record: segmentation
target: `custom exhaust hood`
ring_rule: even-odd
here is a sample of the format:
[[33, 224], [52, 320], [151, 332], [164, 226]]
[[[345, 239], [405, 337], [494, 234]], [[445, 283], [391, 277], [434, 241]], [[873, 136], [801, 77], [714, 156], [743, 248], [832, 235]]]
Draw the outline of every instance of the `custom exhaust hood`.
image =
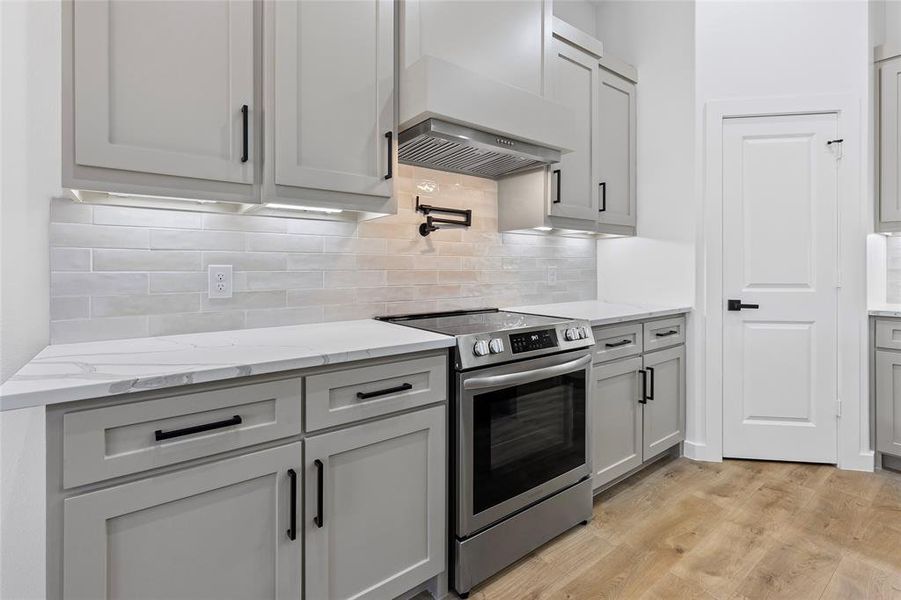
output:
[[400, 133], [398, 139], [398, 159], [400, 163], [492, 179], [558, 162], [562, 151], [570, 151], [573, 132], [573, 115], [568, 108], [545, 97], [496, 80], [433, 56], [424, 56], [402, 71], [400, 82]]

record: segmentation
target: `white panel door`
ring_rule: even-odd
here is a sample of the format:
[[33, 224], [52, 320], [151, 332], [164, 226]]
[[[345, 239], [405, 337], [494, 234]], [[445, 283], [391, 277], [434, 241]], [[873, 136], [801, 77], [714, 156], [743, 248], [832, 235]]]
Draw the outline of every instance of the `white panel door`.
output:
[[287, 0], [271, 3], [275, 12], [274, 73], [274, 87], [275, 157], [275, 184], [382, 197], [392, 196], [393, 182], [387, 177], [392, 169], [394, 139], [394, 4], [392, 0]]
[[552, 172], [550, 208], [550, 215], [592, 221], [597, 220], [599, 191], [593, 167], [594, 161], [593, 149], [598, 138], [598, 105], [596, 101], [598, 69], [597, 62], [589, 55], [555, 38], [552, 45], [549, 94], [552, 99], [572, 109], [575, 118], [574, 137], [572, 141], [573, 151], [563, 154], [560, 162], [551, 166]]
[[306, 492], [305, 553], [306, 598], [320, 600], [393, 598], [445, 570], [446, 534], [446, 465], [445, 405], [431, 408], [307, 438], [305, 456]]
[[[249, 0], [206, 0], [167, 2], [152, 0], [96, 0], [74, 2], [74, 40], [75, 160], [77, 164], [140, 172], [251, 184], [254, 178], [251, 129], [254, 92], [253, 3]], [[244, 118], [248, 123], [245, 137]]]
[[[723, 128], [723, 249], [724, 315], [723, 372], [724, 376], [723, 437], [724, 456], [749, 458], [834, 463], [837, 455], [836, 403], [837, 399], [836, 299], [837, 263], [837, 157], [826, 142], [836, 137], [837, 119], [835, 113], [726, 119]], [[727, 299], [760, 306], [756, 309], [727, 310]]]

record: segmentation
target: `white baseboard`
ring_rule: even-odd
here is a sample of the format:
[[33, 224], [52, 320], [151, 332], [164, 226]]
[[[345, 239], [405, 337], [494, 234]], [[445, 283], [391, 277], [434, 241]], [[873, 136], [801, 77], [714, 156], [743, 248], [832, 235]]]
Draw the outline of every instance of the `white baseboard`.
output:
[[838, 467], [843, 470], [850, 470], [870, 472], [874, 471], [875, 465], [875, 453], [872, 451], [865, 451], [867, 452], [862, 452], [849, 458], [841, 458]]
[[705, 444], [686, 440], [683, 444], [683, 453], [685, 457], [694, 460], [708, 462], [722, 462], [722, 454], [716, 454]]

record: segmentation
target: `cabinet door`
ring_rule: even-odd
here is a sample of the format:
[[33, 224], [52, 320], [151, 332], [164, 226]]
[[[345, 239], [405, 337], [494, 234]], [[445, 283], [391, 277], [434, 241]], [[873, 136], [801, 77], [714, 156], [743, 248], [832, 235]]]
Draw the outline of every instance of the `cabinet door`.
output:
[[[243, 161], [245, 138], [248, 145], [248, 155], [253, 152], [250, 126], [254, 92], [253, 3], [249, 0], [205, 0], [170, 2], [151, 0], [100, 0], [74, 3], [73, 50], [75, 164], [228, 182], [253, 183], [253, 160]], [[245, 133], [243, 106], [247, 106], [248, 129]]]
[[675, 348], [644, 354], [644, 367], [648, 372], [647, 402], [644, 406], [643, 415], [643, 460], [648, 460], [684, 440], [685, 414], [685, 349], [683, 345]]
[[598, 215], [598, 201], [599, 189], [593, 169], [593, 152], [598, 134], [598, 104], [596, 100], [598, 68], [597, 62], [589, 55], [555, 38], [552, 45], [552, 58], [550, 70], [551, 84], [549, 90], [552, 99], [570, 108], [573, 112], [575, 120], [572, 152], [564, 153], [559, 163], [551, 166], [551, 184], [550, 215], [585, 220], [594, 223]]
[[598, 97], [599, 113], [599, 140], [596, 150], [600, 195], [598, 222], [602, 224], [636, 226], [636, 110], [635, 85], [631, 82], [600, 68]]
[[876, 450], [897, 456], [901, 456], [901, 353], [886, 351], [876, 351]]
[[275, 184], [390, 198], [393, 191], [392, 180], [388, 179], [396, 134], [394, 130], [394, 4], [393, 0], [288, 0], [271, 3], [274, 14], [274, 80], [271, 84], [274, 102]]
[[301, 597], [301, 538], [288, 539], [293, 514], [299, 518], [300, 507], [291, 503], [292, 485], [300, 485], [299, 473], [292, 479], [288, 470], [300, 468], [302, 456], [301, 443], [295, 443], [69, 498], [64, 501], [64, 597], [70, 600], [113, 598], [198, 599], [254, 598], [293, 599]]
[[641, 378], [642, 358], [637, 357], [594, 366], [595, 382], [591, 409], [592, 435], [593, 484], [595, 488], [611, 481], [637, 467], [642, 463], [642, 399]]
[[901, 57], [882, 63], [880, 67], [880, 162], [879, 219], [883, 222], [901, 222], [901, 120], [899, 116], [901, 107]]
[[308, 438], [306, 442], [305, 489], [306, 597], [319, 600], [353, 598], [393, 598], [444, 570], [446, 537], [445, 488], [445, 406], [432, 408]]

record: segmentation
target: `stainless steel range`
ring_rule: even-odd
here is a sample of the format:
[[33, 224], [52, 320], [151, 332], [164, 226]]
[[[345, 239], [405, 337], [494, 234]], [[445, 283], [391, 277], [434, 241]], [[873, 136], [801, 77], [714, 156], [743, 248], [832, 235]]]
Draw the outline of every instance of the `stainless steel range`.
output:
[[589, 322], [490, 309], [382, 318], [388, 321], [456, 337], [451, 415], [451, 557], [451, 582], [457, 593], [466, 599], [472, 587], [574, 525], [590, 520], [592, 509], [589, 452], [589, 406], [593, 337]]

